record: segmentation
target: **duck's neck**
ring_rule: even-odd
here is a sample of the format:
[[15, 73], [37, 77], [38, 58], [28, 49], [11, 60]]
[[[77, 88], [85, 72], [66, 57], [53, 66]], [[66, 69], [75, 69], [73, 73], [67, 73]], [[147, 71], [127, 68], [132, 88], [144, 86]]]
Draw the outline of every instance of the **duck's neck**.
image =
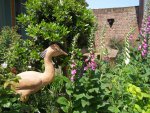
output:
[[54, 77], [54, 67], [52, 63], [52, 58], [48, 58], [46, 57], [44, 58], [45, 70], [43, 74], [44, 74], [42, 77], [42, 81], [44, 85], [46, 85], [52, 81]]

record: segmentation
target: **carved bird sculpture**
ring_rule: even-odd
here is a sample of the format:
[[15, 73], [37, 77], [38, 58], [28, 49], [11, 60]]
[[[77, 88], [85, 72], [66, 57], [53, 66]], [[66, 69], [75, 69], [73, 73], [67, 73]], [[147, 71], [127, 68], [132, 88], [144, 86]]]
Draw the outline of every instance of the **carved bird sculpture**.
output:
[[54, 57], [62, 55], [67, 55], [67, 53], [62, 50], [57, 44], [52, 44], [52, 45], [48, 47], [45, 51], [42, 52], [41, 56], [45, 58], [44, 59], [45, 71], [42, 73], [34, 71], [29, 71], [23, 72], [17, 75], [20, 78], [18, 83], [16, 84], [15, 88], [15, 92], [18, 94], [20, 94], [20, 100], [24, 102], [28, 100], [29, 95], [34, 93], [41, 89], [42, 87], [47, 85], [47, 84], [51, 83], [54, 78], [54, 67], [52, 63], [52, 57]]

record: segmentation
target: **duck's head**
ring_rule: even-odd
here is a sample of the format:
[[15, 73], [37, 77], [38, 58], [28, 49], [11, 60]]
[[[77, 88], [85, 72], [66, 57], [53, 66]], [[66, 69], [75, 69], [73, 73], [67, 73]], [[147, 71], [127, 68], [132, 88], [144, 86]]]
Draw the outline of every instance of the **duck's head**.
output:
[[62, 55], [69, 55], [64, 51], [62, 50], [58, 44], [53, 44], [51, 45], [41, 53], [41, 56], [42, 58], [47, 57], [54, 57]]

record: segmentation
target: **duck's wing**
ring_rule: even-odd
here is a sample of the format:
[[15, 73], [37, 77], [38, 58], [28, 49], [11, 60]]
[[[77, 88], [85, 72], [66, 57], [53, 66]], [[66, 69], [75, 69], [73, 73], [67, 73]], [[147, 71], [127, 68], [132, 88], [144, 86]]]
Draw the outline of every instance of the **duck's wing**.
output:
[[26, 71], [28, 72], [24, 72], [17, 75], [19, 78], [20, 76], [19, 82], [16, 84], [15, 89], [19, 90], [24, 89], [33, 89], [39, 87], [43, 86], [42, 85], [41, 73], [32, 71]]

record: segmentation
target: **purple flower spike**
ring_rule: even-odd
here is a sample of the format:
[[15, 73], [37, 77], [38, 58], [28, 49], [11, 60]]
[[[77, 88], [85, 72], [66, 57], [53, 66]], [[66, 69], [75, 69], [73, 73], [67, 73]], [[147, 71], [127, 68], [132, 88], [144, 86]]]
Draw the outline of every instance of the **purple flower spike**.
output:
[[141, 55], [142, 57], [146, 57], [148, 53], [148, 46], [149, 48], [148, 43], [150, 32], [150, 16], [148, 16], [147, 19], [143, 19], [142, 24], [142, 28], [140, 29], [140, 33], [143, 39], [141, 46], [137, 47], [139, 48], [137, 49], [141, 51]]
[[90, 67], [91, 70], [95, 70], [97, 67], [97, 65], [95, 61], [95, 57], [94, 53], [90, 53], [89, 58], [88, 57], [85, 61], [86, 65], [84, 68], [85, 71], [89, 69]]

